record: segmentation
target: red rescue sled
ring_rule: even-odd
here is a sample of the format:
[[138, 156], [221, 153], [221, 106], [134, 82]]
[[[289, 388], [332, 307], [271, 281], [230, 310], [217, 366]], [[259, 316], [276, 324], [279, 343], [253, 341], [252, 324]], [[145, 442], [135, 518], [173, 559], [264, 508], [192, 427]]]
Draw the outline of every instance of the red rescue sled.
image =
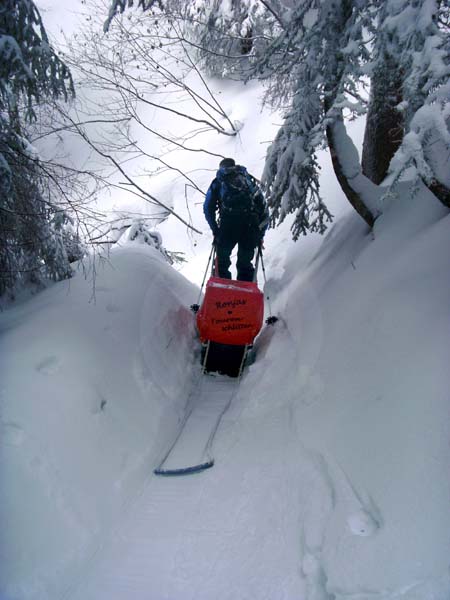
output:
[[[192, 310], [197, 313], [197, 325], [202, 346], [202, 355], [201, 359], [204, 371], [211, 372], [217, 372], [234, 377], [240, 377], [249, 350], [262, 327], [264, 314], [264, 297], [256, 282], [256, 277], [260, 259], [265, 279], [265, 272], [261, 247], [257, 250], [254, 275], [254, 281], [250, 282], [216, 277], [215, 248], [213, 244], [201, 288], [202, 291], [211, 261], [213, 265], [211, 275], [206, 285], [205, 293], [201, 307], [197, 303], [191, 306]], [[276, 322], [277, 317], [269, 316], [267, 323], [272, 324]]]
[[207, 283], [203, 302], [197, 314], [197, 325], [202, 345], [202, 364], [205, 372], [217, 372], [234, 377], [239, 377], [242, 371], [248, 351], [262, 326], [264, 311], [264, 298], [262, 293], [258, 288], [257, 283], [219, 278], [213, 275]]
[[261, 329], [264, 315], [264, 297], [256, 282], [238, 281], [212, 276], [207, 283], [204, 299], [197, 316], [197, 325], [201, 341], [230, 345], [245, 346], [252, 344], [254, 339]]

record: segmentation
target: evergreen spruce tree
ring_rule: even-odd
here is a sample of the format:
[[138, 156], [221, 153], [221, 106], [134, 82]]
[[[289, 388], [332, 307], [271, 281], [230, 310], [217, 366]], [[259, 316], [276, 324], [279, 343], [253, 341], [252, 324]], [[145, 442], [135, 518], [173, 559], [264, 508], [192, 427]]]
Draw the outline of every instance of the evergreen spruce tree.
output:
[[408, 167], [412, 167], [416, 173], [443, 204], [450, 208], [450, 35], [450, 8], [444, 0], [429, 1], [425, 0], [390, 0], [382, 7], [379, 20], [380, 24], [377, 32], [378, 54], [388, 53], [396, 57], [397, 69], [401, 79], [400, 93], [401, 101], [396, 107], [403, 125], [403, 136], [388, 169], [396, 181]]
[[185, 25], [185, 30], [192, 42], [198, 49], [198, 53], [207, 72], [215, 76], [245, 79], [252, 56], [263, 54], [267, 45], [268, 40], [274, 28], [274, 20], [259, 0], [231, 0], [225, 3], [218, 0], [208, 0], [200, 4], [195, 2], [188, 2], [184, 13]]
[[67, 97], [74, 92], [69, 72], [50, 46], [39, 12], [31, 0], [4, 0], [0, 9], [0, 295], [22, 283], [40, 283], [46, 278], [59, 279], [71, 275], [69, 260], [80, 256], [80, 245], [76, 234], [71, 228], [71, 220], [64, 207], [58, 206], [51, 193], [54, 182], [50, 173], [42, 167], [36, 153], [27, 140], [27, 124], [35, 118], [35, 105], [50, 97]]
[[[285, 26], [264, 54], [255, 61], [255, 74], [268, 82], [267, 100], [277, 107], [289, 106], [283, 126], [269, 150], [263, 179], [275, 220], [281, 221], [289, 211], [297, 214], [292, 230], [295, 237], [322, 224], [323, 204], [319, 199], [317, 165], [314, 154], [324, 141], [328, 144], [337, 179], [351, 204], [370, 226], [380, 210], [372, 200], [381, 194], [372, 183], [379, 184], [390, 171], [394, 185], [408, 167], [414, 167], [416, 173], [446, 206], [450, 206], [449, 188], [450, 132], [450, 96], [449, 9], [445, 3], [420, 0], [355, 1], [349, 0], [323, 2], [306, 0], [283, 14]], [[367, 107], [362, 91], [368, 77], [371, 90], [366, 123], [362, 173], [357, 153], [345, 129], [343, 116], [350, 118], [366, 113]]]
[[258, 58], [254, 66], [254, 73], [268, 83], [266, 100], [275, 106], [288, 108], [282, 130], [269, 149], [263, 179], [274, 221], [280, 222], [292, 211], [296, 216], [292, 229], [295, 238], [310, 231], [324, 231], [331, 216], [320, 195], [318, 165], [315, 153], [327, 142], [329, 146], [336, 175], [351, 204], [369, 225], [373, 224], [375, 210], [365, 192], [367, 186], [355, 156], [356, 150], [345, 132], [343, 110], [350, 118], [363, 114], [365, 107], [361, 89], [358, 85], [370, 56], [363, 39], [373, 28], [368, 3], [348, 0], [324, 2], [307, 0], [285, 14], [282, 31], [275, 39], [266, 53]]

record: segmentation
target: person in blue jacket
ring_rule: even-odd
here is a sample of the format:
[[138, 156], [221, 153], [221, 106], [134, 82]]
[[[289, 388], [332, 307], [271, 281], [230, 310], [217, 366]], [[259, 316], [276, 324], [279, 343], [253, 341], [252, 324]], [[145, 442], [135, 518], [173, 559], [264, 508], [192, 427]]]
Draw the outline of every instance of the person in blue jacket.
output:
[[238, 244], [237, 264], [237, 280], [253, 281], [254, 268], [252, 262], [256, 247], [262, 243], [269, 220], [269, 213], [261, 190], [256, 181], [247, 171], [245, 167], [236, 164], [233, 158], [225, 158], [220, 162], [218, 171], [207, 192], [203, 208], [206, 219], [213, 233], [217, 256], [219, 277], [231, 279], [229, 268], [231, 263], [230, 256], [234, 247]]

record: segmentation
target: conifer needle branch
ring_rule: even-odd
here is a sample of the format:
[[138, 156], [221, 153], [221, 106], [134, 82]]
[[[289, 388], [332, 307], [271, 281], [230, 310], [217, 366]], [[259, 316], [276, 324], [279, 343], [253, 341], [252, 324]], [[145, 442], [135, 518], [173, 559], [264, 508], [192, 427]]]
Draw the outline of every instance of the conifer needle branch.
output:
[[275, 12], [265, 0], [259, 0], [265, 7], [275, 18], [280, 25], [283, 30], [287, 30], [285, 25], [278, 14]]

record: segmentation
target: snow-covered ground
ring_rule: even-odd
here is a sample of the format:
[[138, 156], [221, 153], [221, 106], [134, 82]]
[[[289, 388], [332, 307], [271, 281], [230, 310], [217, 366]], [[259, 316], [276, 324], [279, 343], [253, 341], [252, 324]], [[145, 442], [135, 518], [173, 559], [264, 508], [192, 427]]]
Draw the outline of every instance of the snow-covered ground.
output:
[[[246, 371], [214, 439], [215, 466], [202, 474], [176, 479], [157, 478], [152, 473], [177, 432], [189, 396], [199, 378], [199, 349], [189, 305], [197, 299], [198, 288], [167, 264], [157, 250], [131, 241], [118, 247], [85, 278], [82, 273], [0, 313], [0, 600], [411, 600], [448, 600], [450, 596], [450, 443], [449, 395], [450, 215], [427, 190], [401, 185], [396, 198], [388, 199], [372, 233], [351, 210], [335, 181], [328, 154], [322, 153], [322, 190], [337, 221], [324, 238], [316, 235], [292, 243], [287, 224], [266, 235], [267, 292], [280, 322], [264, 330], [256, 343], [257, 359]], [[278, 117], [253, 110], [262, 91], [257, 86], [223, 85], [223, 103], [231, 117], [244, 123], [238, 139], [209, 139], [211, 149], [234, 157], [260, 176], [267, 142], [273, 135]], [[202, 236], [187, 236], [183, 226], [171, 218], [160, 227], [168, 250], [184, 250], [191, 259], [182, 272], [192, 281], [200, 281], [211, 241], [198, 203], [191, 208], [192, 221], [206, 233]], [[165, 194], [176, 210], [187, 216], [181, 180], [165, 181]], [[206, 170], [201, 184], [207, 186], [216, 165], [210, 157], [200, 165]], [[361, 124], [353, 123], [353, 138], [361, 138]], [[193, 158], [187, 169], [198, 168]]]
[[185, 305], [196, 298], [196, 289], [166, 264], [156, 250], [138, 247], [112, 252], [109, 262], [97, 266], [95, 287], [80, 274], [70, 281], [57, 284], [33, 299], [0, 314], [1, 392], [0, 519], [1, 525], [0, 598], [57, 598], [69, 567], [79, 561], [111, 526], [148, 477], [156, 454], [161, 451], [183, 410], [184, 391], [189, 384], [194, 332], [191, 314]]
[[449, 514], [448, 319], [450, 284], [448, 277], [449, 216], [424, 189], [413, 197], [405, 186], [369, 235], [357, 216], [346, 212], [315, 251], [281, 241], [268, 250], [269, 289], [280, 322], [259, 336], [257, 361], [248, 369], [215, 438], [216, 466], [203, 474], [175, 480], [157, 479], [151, 472], [173, 435], [198, 372], [192, 317], [186, 307], [196, 298], [197, 290], [147, 246], [130, 245], [113, 251], [109, 262], [98, 266], [94, 299], [91, 282], [80, 274], [1, 314], [1, 535], [0, 596], [8, 600], [72, 598], [89, 599], [253, 598], [446, 600], [449, 596], [450, 518]]

